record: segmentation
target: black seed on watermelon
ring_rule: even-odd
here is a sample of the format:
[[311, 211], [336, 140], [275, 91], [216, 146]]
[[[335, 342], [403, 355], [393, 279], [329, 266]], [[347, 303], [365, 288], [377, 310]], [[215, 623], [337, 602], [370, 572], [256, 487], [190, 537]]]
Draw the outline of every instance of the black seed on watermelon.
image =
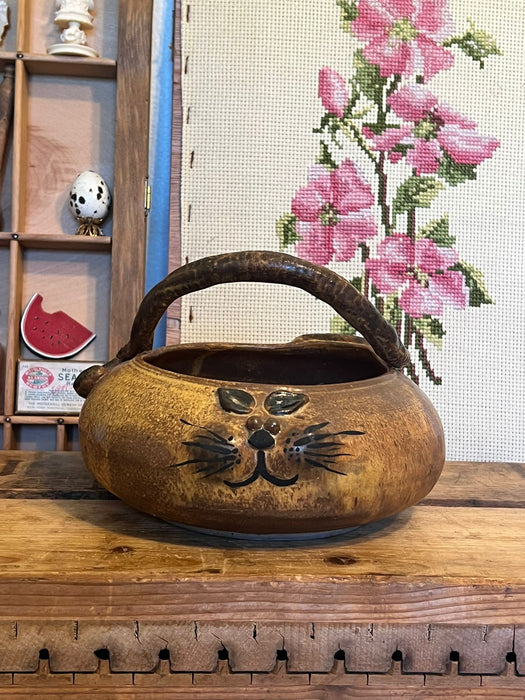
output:
[[[44, 357], [59, 359], [69, 357], [77, 353], [95, 338], [95, 334], [63, 311], [48, 313], [42, 309], [43, 297], [36, 292], [28, 303], [22, 317], [21, 324], [21, 331], [24, 342], [34, 352]], [[62, 342], [53, 337], [62, 333]]]

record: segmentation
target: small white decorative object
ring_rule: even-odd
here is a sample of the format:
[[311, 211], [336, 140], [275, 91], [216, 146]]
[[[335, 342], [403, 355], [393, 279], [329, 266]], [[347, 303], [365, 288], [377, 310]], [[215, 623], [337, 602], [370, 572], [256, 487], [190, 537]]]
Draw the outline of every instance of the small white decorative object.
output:
[[107, 215], [111, 204], [111, 196], [108, 186], [100, 175], [93, 171], [88, 170], [79, 174], [73, 183], [69, 195], [69, 207], [75, 219], [80, 222], [76, 235], [99, 236], [103, 235], [100, 225]]
[[7, 2], [4, 0], [0, 0], [0, 42], [2, 41], [4, 34], [5, 30], [9, 24], [8, 14], [9, 8]]
[[97, 57], [98, 53], [87, 45], [87, 40], [84, 29], [91, 29], [93, 25], [93, 19], [91, 13], [94, 9], [94, 0], [56, 0], [56, 10], [54, 22], [63, 30], [60, 36], [61, 42], [48, 47], [47, 51], [51, 54], [73, 55], [91, 57]]

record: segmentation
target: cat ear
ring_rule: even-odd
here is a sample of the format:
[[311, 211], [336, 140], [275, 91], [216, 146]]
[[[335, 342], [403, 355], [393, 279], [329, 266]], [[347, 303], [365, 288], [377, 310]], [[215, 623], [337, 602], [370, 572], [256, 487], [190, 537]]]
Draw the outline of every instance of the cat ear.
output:
[[272, 415], [287, 415], [295, 412], [309, 401], [309, 398], [306, 394], [290, 392], [283, 390], [273, 392], [265, 399], [264, 406], [267, 411]]
[[237, 389], [229, 389], [219, 388], [217, 391], [219, 402], [221, 406], [225, 411], [238, 414], [249, 414], [255, 405], [255, 398], [245, 391]]

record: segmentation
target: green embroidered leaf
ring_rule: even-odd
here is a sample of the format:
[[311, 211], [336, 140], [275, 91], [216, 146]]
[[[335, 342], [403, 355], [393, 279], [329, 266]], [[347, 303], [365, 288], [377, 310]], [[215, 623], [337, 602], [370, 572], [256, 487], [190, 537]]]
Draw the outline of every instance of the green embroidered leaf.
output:
[[424, 338], [441, 350], [442, 348], [442, 340], [446, 332], [440, 320], [430, 316], [425, 316], [421, 318], [412, 319], [412, 324], [416, 331], [420, 333]]
[[328, 169], [333, 171], [337, 169], [337, 164], [334, 160], [328, 147], [324, 141], [321, 141], [320, 146], [320, 151], [319, 155], [317, 159], [317, 163], [323, 165]]
[[320, 126], [317, 128], [313, 128], [313, 133], [323, 133], [327, 127], [331, 127], [331, 123], [333, 119], [333, 115], [328, 113], [326, 113], [321, 117]]
[[398, 187], [395, 198], [393, 202], [393, 210], [395, 214], [412, 211], [419, 207], [428, 208], [439, 193], [445, 186], [435, 178], [428, 176], [419, 177], [414, 175], [410, 177]]
[[476, 165], [460, 164], [455, 161], [445, 152], [441, 163], [437, 173], [439, 177], [443, 178], [446, 182], [452, 186], [455, 186], [464, 182], [467, 180], [475, 180], [477, 176], [476, 173]]
[[280, 243], [280, 250], [283, 251], [289, 246], [301, 240], [297, 232], [296, 227], [297, 217], [292, 213], [287, 213], [278, 220], [276, 224], [276, 230]]
[[440, 219], [432, 220], [425, 226], [420, 229], [417, 235], [420, 238], [426, 238], [432, 240], [437, 246], [449, 248], [453, 246], [456, 242], [456, 238], [449, 233], [449, 218], [447, 213]]
[[379, 66], [369, 63], [364, 57], [361, 49], [357, 49], [354, 54], [354, 60], [355, 78], [363, 94], [377, 104], [382, 104], [383, 98], [383, 88], [386, 84], [386, 78], [381, 77], [380, 73]]
[[468, 19], [470, 29], [465, 32], [462, 36], [451, 37], [449, 40], [445, 41], [443, 45], [449, 47], [455, 45], [459, 48], [471, 59], [479, 63], [479, 68], [484, 68], [484, 62], [487, 57], [491, 55], [502, 55], [501, 51], [498, 47], [494, 38], [482, 30], [476, 28], [472, 20]]
[[358, 16], [357, 0], [336, 0], [336, 5], [340, 7], [341, 26], [342, 30], [348, 33], [352, 33], [351, 24]]
[[357, 276], [350, 280], [351, 285], [355, 287], [359, 292], [363, 292], [362, 288], [363, 282], [362, 276]]
[[345, 320], [339, 316], [333, 316], [330, 322], [330, 333], [335, 334], [356, 335], [356, 330]]
[[468, 286], [470, 291], [469, 300], [469, 306], [478, 307], [484, 304], [492, 304], [494, 303], [488, 292], [484, 282], [483, 273], [472, 265], [463, 261], [459, 261], [449, 269], [460, 272], [464, 276], [466, 285]]

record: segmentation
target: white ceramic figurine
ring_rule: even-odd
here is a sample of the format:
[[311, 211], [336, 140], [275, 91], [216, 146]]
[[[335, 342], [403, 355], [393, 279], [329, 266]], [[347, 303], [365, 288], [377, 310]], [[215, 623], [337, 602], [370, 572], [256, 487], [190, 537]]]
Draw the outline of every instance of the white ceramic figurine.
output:
[[98, 53], [87, 45], [87, 38], [84, 29], [91, 29], [93, 25], [93, 18], [90, 13], [94, 10], [94, 0], [56, 0], [56, 10], [54, 22], [63, 29], [60, 38], [62, 43], [53, 44], [46, 50], [51, 54], [58, 54], [91, 57], [97, 57]]

